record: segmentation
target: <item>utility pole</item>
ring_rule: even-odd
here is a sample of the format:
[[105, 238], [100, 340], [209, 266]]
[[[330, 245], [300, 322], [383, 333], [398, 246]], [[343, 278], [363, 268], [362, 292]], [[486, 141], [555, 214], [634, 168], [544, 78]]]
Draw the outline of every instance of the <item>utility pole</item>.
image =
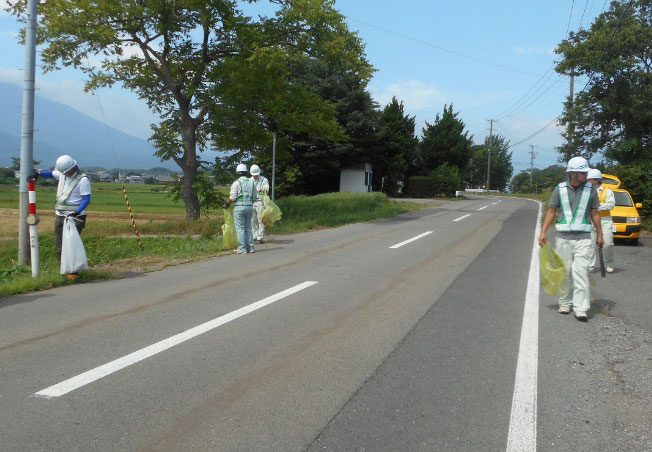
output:
[[531, 147], [530, 156], [531, 154], [531, 158], [530, 177], [530, 185], [534, 184], [533, 183], [533, 162], [535, 155], [534, 150], [533, 152], [534, 145], [530, 145]]
[[29, 245], [28, 227], [27, 220], [29, 206], [28, 183], [27, 179], [33, 171], [34, 92], [35, 88], [35, 69], [37, 10], [38, 0], [28, 0], [27, 5], [25, 25], [25, 58], [21, 134], [20, 171], [19, 198], [19, 212], [18, 265], [26, 265]]
[[271, 198], [273, 202], [275, 198], [275, 170], [276, 150], [276, 146], [277, 134], [273, 132], [273, 158], [272, 177]]
[[493, 143], [492, 135], [492, 131], [494, 119], [491, 119], [487, 121], [491, 122], [490, 123], [490, 135], [489, 139], [488, 156], [488, 162], [487, 177], [486, 190], [489, 191], [490, 189], [490, 181], [491, 161], [492, 141]]
[[[568, 137], [568, 148], [569, 152], [568, 159], [574, 156], [573, 136], [574, 134], [573, 114], [571, 114], [571, 118], [569, 122], [567, 131]], [[574, 101], [574, 68], [571, 68], [570, 81], [570, 89], [569, 98], [571, 110], [572, 113], [572, 109]]]

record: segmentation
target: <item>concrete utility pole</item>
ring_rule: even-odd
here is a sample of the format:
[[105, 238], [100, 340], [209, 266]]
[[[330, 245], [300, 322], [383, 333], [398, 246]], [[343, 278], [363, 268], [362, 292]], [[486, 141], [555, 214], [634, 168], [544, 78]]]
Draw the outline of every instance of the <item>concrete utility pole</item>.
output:
[[34, 113], [35, 65], [36, 43], [37, 0], [28, 0], [27, 5], [25, 27], [25, 54], [24, 83], [22, 112], [20, 166], [19, 203], [19, 214], [18, 265], [26, 265], [29, 246], [29, 241], [27, 220], [29, 203], [27, 179], [33, 170], [33, 147]]
[[[573, 157], [574, 153], [573, 143], [574, 127], [572, 115], [568, 125], [568, 142], [569, 154], [568, 158]], [[571, 68], [570, 81], [570, 88], [569, 99], [571, 108], [573, 107], [574, 97], [574, 68]]]
[[533, 152], [534, 145], [530, 145], [531, 147], [530, 156], [531, 154], [531, 158], [530, 177], [530, 185], [532, 185], [533, 181], [533, 162], [535, 155], [534, 150]]
[[275, 132], [273, 135], [273, 160], [272, 177], [271, 198], [273, 202], [275, 198], [275, 168], [276, 146], [276, 140], [277, 136]]
[[491, 163], [492, 139], [492, 131], [494, 119], [491, 119], [487, 121], [491, 122], [490, 123], [490, 135], [489, 139], [488, 158], [487, 180], [486, 186], [486, 190], [489, 191], [490, 189], [490, 179]]

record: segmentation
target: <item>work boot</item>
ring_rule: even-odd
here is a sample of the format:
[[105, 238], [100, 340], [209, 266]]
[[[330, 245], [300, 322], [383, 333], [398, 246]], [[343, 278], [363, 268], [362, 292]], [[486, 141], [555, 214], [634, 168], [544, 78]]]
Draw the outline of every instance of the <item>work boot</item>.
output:
[[579, 320], [583, 321], [587, 321], [588, 319], [588, 317], [586, 311], [575, 311], [575, 317]]
[[562, 314], [569, 314], [570, 312], [570, 305], [561, 305], [559, 308], [558, 312]]

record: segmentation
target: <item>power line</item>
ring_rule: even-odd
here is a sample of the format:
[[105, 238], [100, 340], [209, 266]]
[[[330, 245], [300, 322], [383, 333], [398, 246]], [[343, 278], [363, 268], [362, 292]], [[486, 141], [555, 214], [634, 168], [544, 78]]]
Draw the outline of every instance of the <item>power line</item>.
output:
[[540, 77], [534, 74], [485, 60], [449, 49], [399, 33], [359, 20], [349, 16], [345, 16], [350, 20], [395, 36], [433, 48], [459, 56], [468, 59], [502, 69], [526, 75], [532, 77]]

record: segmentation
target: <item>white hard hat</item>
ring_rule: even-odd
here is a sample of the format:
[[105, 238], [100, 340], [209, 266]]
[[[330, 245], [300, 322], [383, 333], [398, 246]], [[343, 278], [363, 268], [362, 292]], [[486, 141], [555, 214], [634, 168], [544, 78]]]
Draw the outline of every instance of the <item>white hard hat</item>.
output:
[[588, 179], [597, 179], [601, 180], [602, 179], [602, 175], [601, 172], [597, 169], [591, 169], [588, 171], [587, 178]]
[[250, 171], [251, 175], [259, 175], [261, 172], [260, 167], [257, 165], [255, 164], [250, 167]]
[[569, 160], [566, 172], [589, 172], [589, 166], [588, 162], [585, 158], [581, 157], [574, 157]]
[[239, 163], [241, 164], [238, 164], [236, 169], [236, 173], [244, 172], [245, 174], [247, 171], [247, 167], [245, 164]]
[[73, 158], [68, 155], [63, 155], [56, 159], [55, 169], [61, 173], [65, 173], [69, 171], [77, 165], [77, 162]]

